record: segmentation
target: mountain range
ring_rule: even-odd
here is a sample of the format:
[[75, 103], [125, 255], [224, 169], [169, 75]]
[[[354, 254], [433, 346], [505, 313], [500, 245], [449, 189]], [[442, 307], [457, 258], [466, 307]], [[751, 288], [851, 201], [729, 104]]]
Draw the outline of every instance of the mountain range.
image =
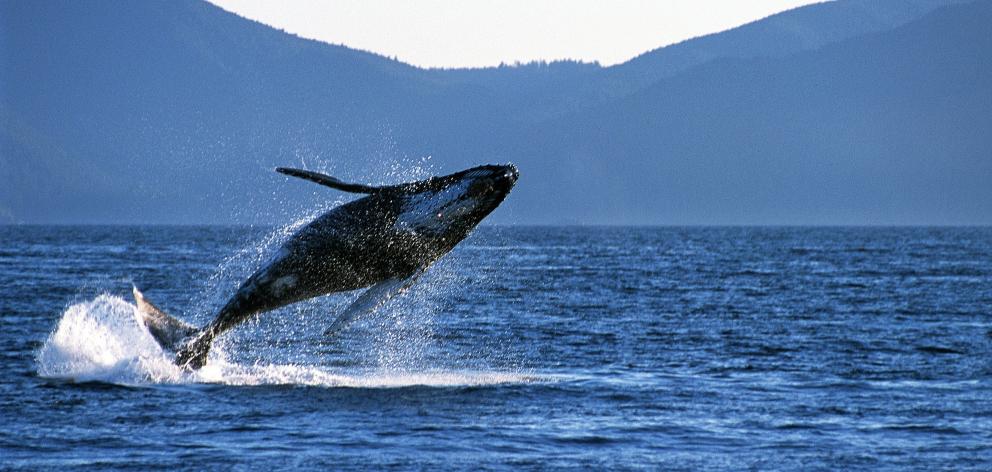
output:
[[74, 2], [13, 0], [0, 3], [0, 223], [280, 223], [348, 197], [273, 173], [275, 166], [304, 167], [371, 184], [397, 182], [490, 162], [515, 162], [522, 178], [494, 222], [527, 224], [992, 224], [992, 34], [992, 2], [985, 0], [841, 0], [797, 8], [730, 30], [657, 49], [615, 66], [563, 61], [472, 69], [421, 69], [375, 54], [300, 38], [195, 0]]

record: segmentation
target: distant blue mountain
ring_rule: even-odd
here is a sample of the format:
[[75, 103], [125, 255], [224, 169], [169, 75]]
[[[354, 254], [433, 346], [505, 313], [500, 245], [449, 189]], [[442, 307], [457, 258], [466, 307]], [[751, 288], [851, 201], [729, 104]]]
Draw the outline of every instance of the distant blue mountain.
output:
[[[992, 38], [986, 26], [992, 24], [992, 1], [941, 9], [895, 30], [858, 37], [782, 58], [716, 60], [659, 82], [625, 98], [544, 124], [528, 143], [544, 155], [566, 156], [553, 167], [540, 167], [539, 180], [569, 174], [567, 185], [522, 200], [544, 202], [542, 207], [565, 218], [631, 222], [656, 220], [709, 224], [987, 224], [992, 222], [992, 95]], [[595, 189], [595, 199], [581, 197], [586, 189]]]
[[966, 0], [844, 0], [815, 4], [783, 12], [724, 32], [699, 37], [647, 52], [625, 63], [603, 69], [596, 65], [566, 62], [527, 64], [523, 66], [471, 69], [441, 70], [434, 75], [440, 80], [480, 85], [498, 92], [500, 105], [519, 117], [543, 119], [588, 105], [624, 96], [696, 66], [718, 59], [739, 58], [783, 57], [803, 51], [814, 50], [827, 44], [870, 33], [888, 30], [923, 16], [936, 8], [966, 1]]
[[422, 156], [430, 155], [429, 170], [441, 173], [478, 163], [514, 161], [522, 168], [522, 180], [496, 221], [527, 223], [751, 224], [992, 224], [992, 144], [986, 132], [992, 124], [992, 51], [987, 26], [992, 18], [992, 1], [838, 1], [796, 9], [729, 31], [658, 49], [615, 67], [567, 62], [465, 70], [422, 70], [373, 54], [299, 38], [239, 17], [201, 1], [136, 2], [2, 2], [0, 10], [0, 221], [51, 223], [98, 222], [253, 223], [283, 221], [318, 200], [330, 202], [343, 196], [272, 173], [276, 165], [308, 166], [360, 181], [391, 182], [413, 176]]

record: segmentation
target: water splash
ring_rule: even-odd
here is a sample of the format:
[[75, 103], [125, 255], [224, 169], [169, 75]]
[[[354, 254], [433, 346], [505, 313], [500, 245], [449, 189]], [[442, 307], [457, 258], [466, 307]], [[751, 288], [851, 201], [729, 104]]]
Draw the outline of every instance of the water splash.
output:
[[36, 358], [38, 373], [41, 377], [77, 381], [95, 381], [126, 385], [212, 383], [230, 385], [295, 385], [335, 387], [385, 388], [415, 386], [451, 387], [456, 386], [478, 386], [537, 382], [545, 379], [531, 374], [509, 372], [433, 369], [421, 371], [373, 370], [340, 371], [323, 366], [287, 364], [243, 364], [230, 361], [222, 348], [212, 350], [208, 364], [199, 371], [186, 371], [173, 364], [172, 355], [160, 348], [142, 324], [136, 306], [116, 296], [100, 295], [93, 300], [73, 305], [66, 309], [56, 328], [38, 352]]
[[112, 380], [122, 383], [166, 382], [178, 380], [183, 374], [179, 368], [171, 363], [166, 355], [142, 325], [135, 306], [117, 297], [102, 294], [91, 301], [72, 305], [65, 311], [56, 328], [39, 351], [36, 358], [39, 375], [43, 377], [66, 378], [83, 381], [98, 380]]

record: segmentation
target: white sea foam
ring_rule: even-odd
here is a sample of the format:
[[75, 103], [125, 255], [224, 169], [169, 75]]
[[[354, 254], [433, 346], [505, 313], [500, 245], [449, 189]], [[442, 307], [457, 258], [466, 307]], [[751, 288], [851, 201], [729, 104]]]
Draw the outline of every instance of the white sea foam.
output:
[[92, 300], [70, 306], [63, 314], [56, 328], [38, 352], [36, 357], [38, 374], [43, 377], [76, 381], [94, 381], [128, 385], [209, 383], [233, 385], [295, 385], [337, 387], [383, 388], [413, 386], [475, 386], [522, 383], [541, 381], [540, 377], [523, 373], [440, 369], [415, 372], [403, 371], [336, 372], [323, 366], [263, 364], [243, 365], [226, 361], [222, 347], [216, 347], [211, 352], [208, 364], [201, 370], [190, 372], [179, 368], [173, 363], [172, 354], [161, 349], [141, 322], [136, 306], [116, 296], [102, 295]]
[[72, 305], [65, 311], [56, 328], [37, 354], [38, 374], [44, 377], [65, 378], [84, 381], [101, 380], [122, 383], [135, 383], [181, 381], [183, 374], [179, 368], [169, 363], [166, 355], [140, 322], [135, 306], [118, 297], [101, 295], [91, 301]]

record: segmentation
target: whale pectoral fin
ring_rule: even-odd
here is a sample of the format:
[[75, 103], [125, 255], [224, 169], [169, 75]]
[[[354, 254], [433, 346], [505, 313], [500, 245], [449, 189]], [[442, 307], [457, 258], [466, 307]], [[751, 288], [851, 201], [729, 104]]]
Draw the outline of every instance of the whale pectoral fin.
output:
[[138, 313], [149, 332], [162, 348], [173, 351], [185, 340], [199, 331], [197, 328], [167, 314], [147, 300], [137, 287], [132, 287]]
[[379, 192], [385, 188], [352, 183], [347, 183], [333, 177], [323, 174], [315, 172], [297, 169], [280, 167], [275, 170], [283, 174], [311, 181], [328, 187], [337, 189], [345, 192], [370, 194]]
[[338, 333], [363, 315], [370, 313], [381, 307], [389, 300], [395, 296], [407, 290], [423, 272], [422, 268], [410, 276], [387, 279], [372, 286], [361, 295], [351, 304], [343, 312], [323, 334], [328, 335], [333, 335]]

